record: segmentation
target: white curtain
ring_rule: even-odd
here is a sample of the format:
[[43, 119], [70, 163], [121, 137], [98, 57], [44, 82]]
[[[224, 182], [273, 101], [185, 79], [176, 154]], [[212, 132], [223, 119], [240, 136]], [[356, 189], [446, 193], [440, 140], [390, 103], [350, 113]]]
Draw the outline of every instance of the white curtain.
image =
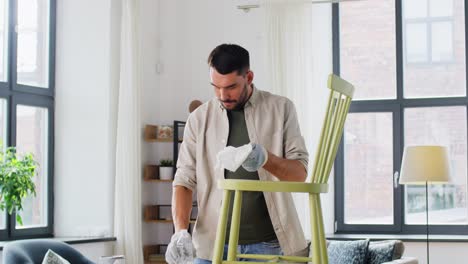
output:
[[[295, 104], [302, 133], [304, 136], [309, 153], [309, 172], [313, 165], [314, 159], [328, 93], [326, 86], [327, 76], [332, 70], [331, 35], [331, 13], [330, 4], [322, 5], [313, 4], [307, 0], [262, 0], [261, 6], [265, 13], [265, 31], [267, 79], [268, 90], [273, 93], [285, 96], [292, 100]], [[309, 210], [299, 210], [299, 215], [306, 237], [310, 238]], [[294, 198], [297, 208], [308, 208], [308, 196], [295, 194]]]
[[114, 233], [117, 238], [115, 253], [125, 255], [126, 263], [143, 264], [142, 242], [141, 183], [141, 157], [140, 148], [141, 144], [140, 121], [140, 101], [139, 64], [137, 14], [139, 0], [122, 0], [121, 12], [120, 53], [120, 63], [117, 123], [116, 146], [115, 210], [114, 221]]
[[285, 96], [293, 101], [297, 109], [299, 121], [301, 125], [301, 130], [304, 135], [308, 135], [313, 125], [307, 118], [310, 117], [310, 108], [315, 95], [313, 83], [314, 77], [313, 61], [312, 16], [312, 5], [309, 1], [291, 0], [263, 0], [262, 5], [265, 11], [267, 74], [267, 79], [269, 90], [274, 93]]

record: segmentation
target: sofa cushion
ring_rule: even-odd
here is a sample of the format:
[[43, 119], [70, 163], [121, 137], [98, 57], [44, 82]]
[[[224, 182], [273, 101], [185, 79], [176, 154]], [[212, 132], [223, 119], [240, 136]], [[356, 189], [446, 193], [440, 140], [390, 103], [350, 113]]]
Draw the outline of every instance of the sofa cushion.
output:
[[368, 249], [369, 241], [367, 238], [366, 240], [344, 241], [329, 241], [327, 251], [328, 249], [329, 264], [365, 264]]
[[395, 248], [396, 241], [394, 240], [387, 240], [383, 241], [373, 241], [369, 243], [367, 258], [367, 259], [366, 263], [371, 264], [379, 264], [385, 262], [392, 261], [393, 259]]

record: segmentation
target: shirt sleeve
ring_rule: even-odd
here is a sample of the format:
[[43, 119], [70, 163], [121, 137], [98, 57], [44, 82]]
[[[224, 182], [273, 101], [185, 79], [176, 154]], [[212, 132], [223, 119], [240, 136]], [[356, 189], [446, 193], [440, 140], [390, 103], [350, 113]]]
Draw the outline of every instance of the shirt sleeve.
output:
[[176, 165], [177, 169], [172, 186], [183, 186], [193, 191], [196, 187], [197, 182], [196, 173], [196, 127], [196, 121], [194, 113], [190, 114], [185, 127], [184, 132], [183, 140], [181, 144], [178, 157]]
[[301, 133], [296, 111], [295, 107], [292, 101], [288, 100], [286, 106], [285, 116], [284, 133], [284, 156], [286, 159], [297, 160], [301, 162], [306, 170], [307, 171], [308, 167], [308, 163], [309, 155], [305, 143], [304, 138]]

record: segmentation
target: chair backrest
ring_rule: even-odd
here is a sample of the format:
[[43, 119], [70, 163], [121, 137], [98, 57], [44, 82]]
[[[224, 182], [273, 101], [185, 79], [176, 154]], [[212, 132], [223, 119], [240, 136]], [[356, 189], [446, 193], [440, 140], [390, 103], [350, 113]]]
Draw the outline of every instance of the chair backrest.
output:
[[48, 250], [50, 249], [71, 263], [76, 264], [95, 264], [85, 257], [78, 251], [69, 245], [63, 242], [51, 239], [30, 239], [28, 240], [20, 240], [7, 243], [3, 250], [3, 263], [6, 264], [20, 263], [25, 264], [38, 264], [42, 263], [44, 257]]
[[333, 74], [330, 74], [328, 80], [328, 88], [330, 89], [330, 93], [326, 113], [316, 154], [311, 180], [312, 183], [327, 183], [336, 155], [343, 132], [344, 125], [354, 91], [354, 86], [341, 78]]

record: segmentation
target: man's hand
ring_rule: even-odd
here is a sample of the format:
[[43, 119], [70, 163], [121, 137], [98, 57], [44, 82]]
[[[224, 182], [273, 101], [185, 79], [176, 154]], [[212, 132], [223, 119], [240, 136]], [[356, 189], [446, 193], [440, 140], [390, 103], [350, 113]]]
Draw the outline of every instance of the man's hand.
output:
[[171, 238], [171, 240], [166, 251], [165, 257], [166, 261], [170, 264], [184, 264], [193, 263], [194, 259], [194, 252], [195, 252], [191, 236], [186, 230], [181, 230], [175, 233]]
[[268, 159], [268, 154], [266, 150], [263, 146], [260, 145], [255, 143], [251, 143], [252, 145], [252, 150], [245, 161], [243, 162], [242, 167], [246, 170], [250, 172], [253, 172], [264, 166]]

